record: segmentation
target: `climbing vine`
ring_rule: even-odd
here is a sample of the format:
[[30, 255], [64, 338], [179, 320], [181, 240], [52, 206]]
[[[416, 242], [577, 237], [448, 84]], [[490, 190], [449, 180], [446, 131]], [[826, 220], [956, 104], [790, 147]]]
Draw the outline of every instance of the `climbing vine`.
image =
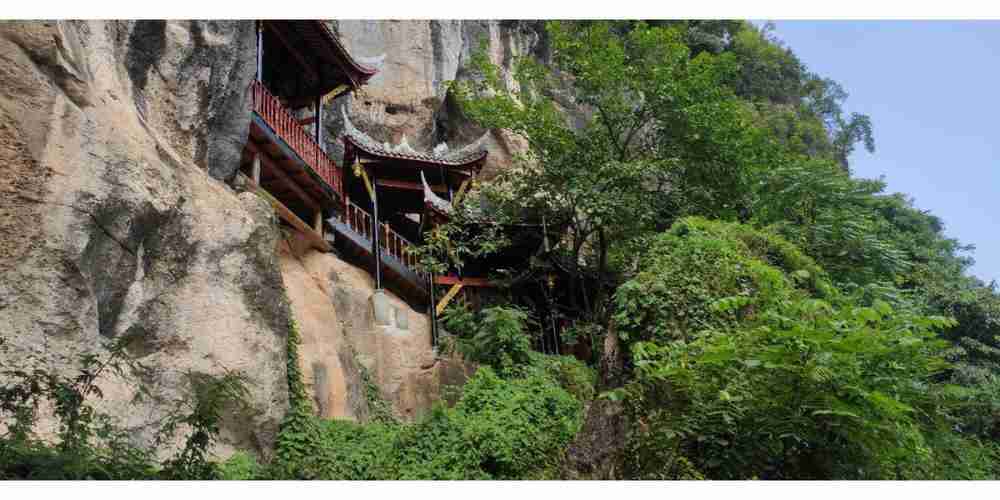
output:
[[391, 404], [383, 398], [381, 396], [378, 386], [372, 381], [372, 377], [367, 368], [359, 363], [358, 365], [360, 377], [363, 385], [365, 398], [369, 411], [369, 421], [387, 424], [398, 424], [398, 420], [392, 410]]
[[289, 411], [281, 425], [276, 444], [276, 451], [272, 474], [279, 478], [299, 478], [303, 476], [303, 466], [321, 431], [319, 423], [313, 413], [307, 398], [304, 384], [299, 366], [299, 347], [301, 340], [296, 321], [292, 317], [289, 322], [286, 351], [286, 370], [289, 395]]

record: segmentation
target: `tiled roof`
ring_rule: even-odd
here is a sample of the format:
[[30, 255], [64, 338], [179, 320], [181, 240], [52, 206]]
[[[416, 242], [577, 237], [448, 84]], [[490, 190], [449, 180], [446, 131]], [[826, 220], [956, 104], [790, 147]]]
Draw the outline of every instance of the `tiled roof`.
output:
[[452, 203], [442, 198], [435, 194], [428, 184], [423, 172], [420, 172], [421, 180], [423, 185], [424, 199], [425, 204], [435, 210], [443, 214], [448, 215], [452, 212]]
[[415, 151], [404, 137], [400, 143], [394, 146], [387, 143], [379, 143], [366, 134], [354, 127], [347, 115], [345, 110], [341, 110], [345, 126], [344, 139], [353, 145], [371, 155], [389, 158], [393, 158], [437, 164], [447, 166], [466, 166], [484, 159], [488, 153], [484, 146], [486, 134], [476, 141], [458, 150], [450, 151], [447, 145], [443, 143], [438, 145], [432, 153], [422, 153]]
[[312, 22], [318, 23], [321, 33], [335, 46], [341, 57], [351, 68], [354, 71], [363, 75], [358, 83], [362, 84], [377, 72], [377, 69], [361, 63], [353, 58], [337, 37], [332, 32], [324, 21], [317, 20]]

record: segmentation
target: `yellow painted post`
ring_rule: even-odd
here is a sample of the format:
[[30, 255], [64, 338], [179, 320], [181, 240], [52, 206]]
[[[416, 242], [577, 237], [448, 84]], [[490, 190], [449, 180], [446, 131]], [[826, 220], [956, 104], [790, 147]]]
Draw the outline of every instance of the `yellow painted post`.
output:
[[435, 310], [436, 314], [440, 315], [444, 310], [448, 304], [457, 294], [463, 287], [463, 283], [459, 282], [460, 283], [455, 283], [437, 305]]
[[347, 85], [342, 84], [332, 90], [326, 94], [322, 98], [322, 102], [324, 105], [326, 104], [335, 97], [344, 91], [347, 87]]
[[462, 182], [459, 189], [452, 202], [453, 206], [459, 204], [469, 184], [471, 179], [467, 179]]
[[357, 162], [353, 167], [354, 174], [361, 177], [365, 185], [367, 191], [369, 195], [373, 202], [375, 201], [375, 196], [373, 187], [367, 175], [366, 170], [362, 166], [360, 162]]

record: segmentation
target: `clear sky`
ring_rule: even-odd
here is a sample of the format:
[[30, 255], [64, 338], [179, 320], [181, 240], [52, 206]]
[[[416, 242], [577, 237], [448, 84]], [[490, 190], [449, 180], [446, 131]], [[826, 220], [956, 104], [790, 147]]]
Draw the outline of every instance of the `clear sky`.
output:
[[970, 272], [984, 281], [1000, 280], [1000, 22], [890, 21], [775, 21], [776, 33], [812, 71], [838, 81], [849, 94], [844, 110], [867, 114], [872, 118], [877, 151], [870, 155], [860, 144], [850, 160], [855, 176], [870, 178], [885, 176], [889, 192], [903, 192], [913, 198], [917, 207], [932, 212], [944, 221], [946, 235], [977, 247], [972, 255], [976, 261]]

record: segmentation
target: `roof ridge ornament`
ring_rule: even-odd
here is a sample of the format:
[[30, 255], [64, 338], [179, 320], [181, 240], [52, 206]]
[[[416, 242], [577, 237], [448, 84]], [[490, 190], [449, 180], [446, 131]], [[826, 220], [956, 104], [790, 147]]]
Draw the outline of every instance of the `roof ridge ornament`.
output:
[[440, 143], [429, 153], [420, 153], [410, 146], [405, 133], [398, 144], [393, 145], [386, 141], [377, 141], [356, 127], [348, 116], [347, 107], [343, 106], [340, 111], [344, 122], [344, 130], [341, 137], [353, 143], [370, 154], [408, 160], [413, 160], [451, 166], [461, 166], [479, 162], [487, 156], [488, 152], [485, 147], [485, 142], [488, 132], [483, 134], [479, 139], [457, 150], [451, 150], [446, 143]]
[[450, 214], [452, 210], [452, 205], [449, 201], [445, 200], [434, 193], [427, 181], [423, 171], [420, 171], [420, 175], [423, 187], [424, 199], [425, 204], [427, 204], [432, 208], [443, 213]]

